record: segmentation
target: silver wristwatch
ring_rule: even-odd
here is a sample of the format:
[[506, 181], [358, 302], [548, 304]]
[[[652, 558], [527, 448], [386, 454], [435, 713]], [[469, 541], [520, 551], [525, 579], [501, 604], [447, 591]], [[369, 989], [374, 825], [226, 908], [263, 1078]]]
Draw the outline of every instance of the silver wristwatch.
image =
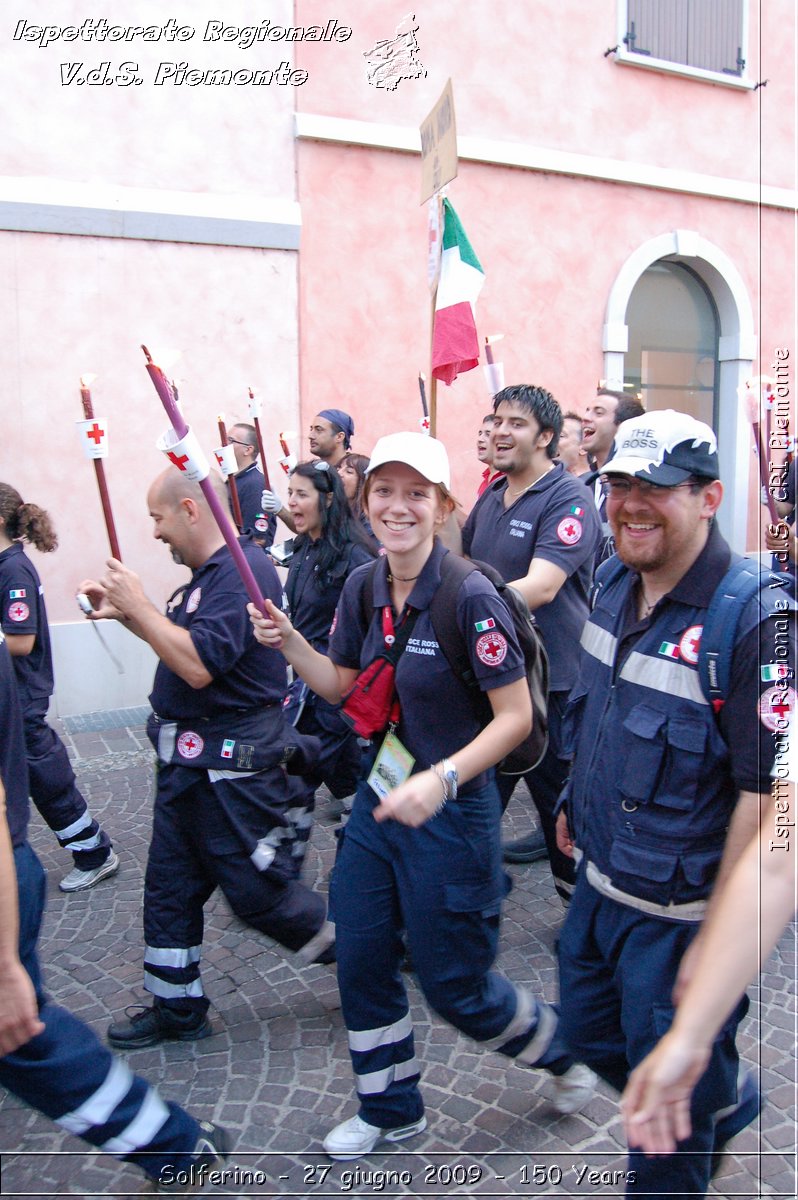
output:
[[451, 759], [443, 759], [439, 765], [439, 775], [442, 781], [445, 791], [446, 800], [456, 800], [458, 792], [458, 773], [454, 763]]

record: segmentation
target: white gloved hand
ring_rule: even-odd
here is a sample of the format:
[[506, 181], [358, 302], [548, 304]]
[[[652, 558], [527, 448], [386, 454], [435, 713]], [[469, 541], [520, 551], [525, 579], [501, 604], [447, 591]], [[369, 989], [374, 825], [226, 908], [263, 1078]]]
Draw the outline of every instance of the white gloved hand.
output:
[[277, 494], [267, 488], [262, 491], [261, 502], [262, 510], [267, 513], [277, 514], [283, 508], [283, 503]]

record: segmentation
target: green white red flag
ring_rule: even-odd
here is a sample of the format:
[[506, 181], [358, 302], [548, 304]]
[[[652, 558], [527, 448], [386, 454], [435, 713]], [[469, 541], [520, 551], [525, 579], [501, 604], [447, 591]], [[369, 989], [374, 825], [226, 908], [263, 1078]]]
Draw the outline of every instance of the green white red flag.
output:
[[450, 385], [458, 375], [477, 366], [479, 359], [479, 345], [475, 322], [475, 303], [484, 282], [484, 273], [454, 209], [448, 199], [443, 199], [444, 224], [440, 273], [436, 297], [432, 349], [432, 375]]

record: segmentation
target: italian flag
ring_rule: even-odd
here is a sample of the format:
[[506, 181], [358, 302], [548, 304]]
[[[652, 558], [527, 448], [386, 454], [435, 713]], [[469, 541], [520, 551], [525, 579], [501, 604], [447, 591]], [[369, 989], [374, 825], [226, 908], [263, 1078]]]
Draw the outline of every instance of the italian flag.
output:
[[459, 374], [478, 366], [479, 346], [475, 323], [474, 306], [484, 281], [484, 273], [450, 201], [443, 199], [444, 224], [440, 273], [436, 296], [432, 351], [432, 375], [450, 385]]
[[678, 645], [664, 641], [659, 648], [659, 654], [672, 659], [680, 659], [680, 653]]

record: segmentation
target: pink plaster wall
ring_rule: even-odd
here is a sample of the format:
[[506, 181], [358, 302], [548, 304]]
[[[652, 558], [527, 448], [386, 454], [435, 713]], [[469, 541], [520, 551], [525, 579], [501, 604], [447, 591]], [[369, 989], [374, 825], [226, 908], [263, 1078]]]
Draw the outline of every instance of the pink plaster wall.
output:
[[[347, 43], [316, 46], [298, 44], [297, 63], [308, 68], [311, 76], [296, 97], [300, 111], [418, 127], [440, 94], [448, 77], [453, 79], [459, 133], [750, 180], [758, 179], [760, 105], [764, 116], [767, 182], [788, 187], [794, 186], [792, 159], [784, 149], [795, 145], [793, 37], [796, 14], [791, 0], [769, 0], [768, 4], [750, 4], [748, 59], [752, 79], [769, 78], [768, 88], [752, 93], [622, 65], [603, 52], [617, 43], [617, 0], [561, 0], [557, 3], [516, 4], [493, 10], [481, 0], [462, 0], [455, 8], [438, 0], [417, 6], [419, 57], [429, 73], [425, 79], [401, 83], [394, 92], [369, 86], [363, 54], [379, 38], [389, 38], [405, 11], [393, 4], [343, 0], [333, 8], [336, 17], [354, 29]], [[307, 24], [333, 12], [324, 0], [297, 0], [297, 23]]]
[[[622, 264], [639, 245], [660, 234], [679, 228], [696, 230], [730, 257], [741, 273], [756, 313], [759, 307], [760, 261], [767, 271], [761, 297], [762, 347], [790, 343], [795, 317], [792, 305], [792, 222], [788, 213], [767, 213], [767, 243], [761, 261], [757, 211], [754, 206], [489, 166], [464, 164], [449, 193], [487, 274], [477, 308], [479, 334], [505, 332], [497, 353], [504, 359], [507, 382], [536, 382], [550, 389], [565, 407], [583, 409], [603, 372], [601, 337], [609, 291]], [[357, 448], [367, 453], [377, 436], [401, 426], [413, 427], [420, 414], [416, 378], [419, 369], [427, 370], [429, 329], [425, 211], [417, 205], [418, 161], [414, 156], [304, 143], [300, 148], [300, 185], [305, 223], [300, 292], [301, 299], [303, 420], [330, 403], [352, 412], [358, 427]], [[490, 397], [480, 368], [459, 377], [450, 389], [440, 385], [438, 431], [450, 447], [456, 487], [464, 501], [472, 496], [480, 470], [473, 454], [474, 433]]]
[[48, 556], [30, 550], [44, 579], [50, 620], [76, 620], [74, 594], [80, 578], [101, 573], [108, 551], [93, 467], [79, 447], [74, 422], [83, 416], [79, 393], [80, 374], [93, 371], [98, 377], [91, 387], [95, 413], [110, 419], [110, 454], [105, 466], [124, 561], [140, 574], [152, 599], [162, 600], [186, 574], [172, 565], [167, 549], [153, 542], [145, 497], [150, 482], [167, 464], [153, 444], [167, 426], [166, 416], [146, 372], [140, 343], [147, 343], [155, 358], [172, 347], [183, 352], [175, 368], [186, 415], [209, 456], [219, 443], [217, 417], [223, 410], [229, 426], [247, 416], [247, 389], [250, 385], [267, 400], [262, 421], [272, 474], [277, 475], [278, 430], [296, 426], [296, 255], [292, 253], [61, 236], [4, 233], [0, 235], [0, 361], [5, 410], [0, 478], [16, 487], [26, 499], [51, 511], [60, 539], [60, 550]]
[[[3, 92], [14, 118], [4, 121], [0, 150], [0, 175], [47, 176], [73, 181], [96, 181], [123, 186], [228, 193], [257, 191], [265, 196], [293, 197], [293, 86], [237, 87], [152, 85], [159, 62], [184, 62], [201, 70], [278, 68], [281, 59], [293, 60], [292, 45], [263, 43], [244, 50], [231, 43], [202, 41], [208, 20], [221, 19], [231, 26], [253, 25], [267, 15], [274, 24], [291, 24], [291, 0], [271, 0], [265, 7], [242, 0], [227, 0], [222, 6], [209, 0], [179, 0], [167, 6], [157, 0], [129, 0], [123, 5], [88, 6], [80, 0], [43, 0], [5, 12], [2, 35]], [[12, 40], [17, 21], [26, 17], [30, 24], [80, 25], [88, 17], [105, 17], [111, 25], [163, 25], [171, 18], [196, 30], [190, 42], [53, 42], [48, 47]], [[62, 86], [59, 63], [79, 61], [91, 69], [108, 60], [115, 72], [122, 61], [136, 62], [144, 82], [139, 86]]]

